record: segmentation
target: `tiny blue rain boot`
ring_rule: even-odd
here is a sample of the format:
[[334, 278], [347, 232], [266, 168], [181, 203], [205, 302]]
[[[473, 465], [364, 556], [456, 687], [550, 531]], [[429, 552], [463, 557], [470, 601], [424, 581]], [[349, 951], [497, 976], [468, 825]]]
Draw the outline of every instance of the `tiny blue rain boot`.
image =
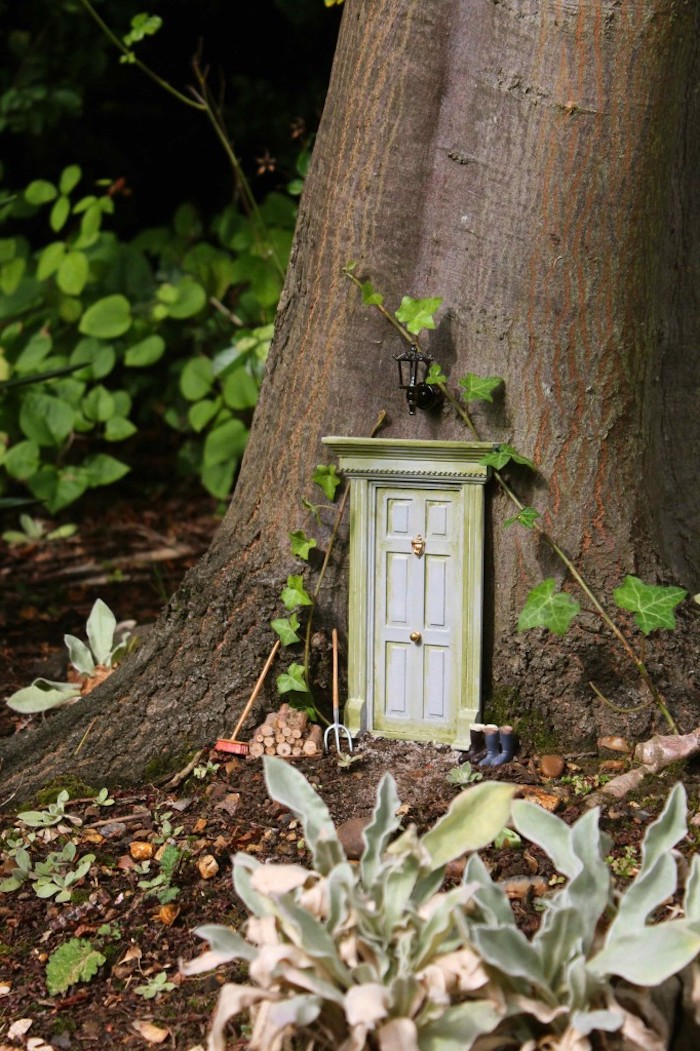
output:
[[491, 766], [496, 764], [496, 760], [500, 758], [499, 748], [500, 748], [499, 732], [497, 727], [486, 726], [484, 731], [486, 750], [486, 757], [478, 764], [480, 768]]
[[499, 766], [508, 763], [513, 757], [515, 749], [515, 734], [512, 726], [504, 726], [499, 729], [500, 745], [500, 753], [491, 761], [489, 765], [494, 766]]

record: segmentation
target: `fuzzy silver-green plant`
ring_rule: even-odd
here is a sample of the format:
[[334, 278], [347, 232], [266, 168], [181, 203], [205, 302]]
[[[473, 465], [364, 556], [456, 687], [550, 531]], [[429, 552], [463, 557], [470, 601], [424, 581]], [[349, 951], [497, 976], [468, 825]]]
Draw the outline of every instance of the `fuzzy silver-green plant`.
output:
[[[646, 831], [638, 875], [622, 895], [616, 892], [606, 860], [610, 840], [598, 827], [598, 813], [592, 809], [571, 827], [532, 803], [511, 800], [514, 787], [490, 781], [469, 789], [456, 798], [449, 812], [422, 838], [412, 826], [396, 838], [399, 802], [393, 778], [387, 773], [379, 786], [374, 814], [364, 833], [364, 852], [357, 867], [347, 861], [325, 805], [299, 772], [277, 758], [264, 761], [269, 794], [299, 816], [314, 866], [262, 864], [242, 853], [234, 858], [234, 887], [251, 914], [241, 934], [223, 926], [204, 926], [195, 931], [211, 948], [182, 968], [190, 976], [236, 959], [248, 962], [248, 983], [223, 985], [209, 1040], [210, 1051], [224, 1051], [226, 1023], [249, 1010], [254, 1024], [249, 1045], [253, 1051], [279, 1051], [287, 1037], [300, 1036], [306, 1049], [334, 1046], [340, 1051], [485, 1051], [514, 1045], [524, 1051], [591, 1051], [591, 1033], [614, 1032], [628, 1049], [664, 1047], [645, 1003], [646, 991], [685, 968], [700, 952], [700, 860], [692, 858], [680, 913], [661, 924], [649, 921], [676, 889], [677, 873], [673, 849], [686, 833], [684, 788], [675, 786], [660, 816]], [[475, 852], [470, 855], [460, 887], [441, 891], [446, 862], [466, 851], [476, 851], [492, 840], [510, 815], [518, 833], [546, 851], [567, 883], [546, 899], [540, 929], [530, 941], [517, 927], [509, 900]]]

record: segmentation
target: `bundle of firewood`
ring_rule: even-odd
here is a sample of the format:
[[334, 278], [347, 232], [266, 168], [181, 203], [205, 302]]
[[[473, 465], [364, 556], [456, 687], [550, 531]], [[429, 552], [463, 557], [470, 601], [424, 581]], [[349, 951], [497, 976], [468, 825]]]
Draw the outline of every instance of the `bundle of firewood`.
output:
[[260, 757], [264, 755], [275, 755], [283, 757], [314, 756], [321, 753], [323, 749], [323, 732], [319, 724], [309, 723], [307, 712], [293, 708], [284, 702], [277, 711], [269, 713], [264, 722], [256, 728], [250, 741], [248, 754], [252, 757]]

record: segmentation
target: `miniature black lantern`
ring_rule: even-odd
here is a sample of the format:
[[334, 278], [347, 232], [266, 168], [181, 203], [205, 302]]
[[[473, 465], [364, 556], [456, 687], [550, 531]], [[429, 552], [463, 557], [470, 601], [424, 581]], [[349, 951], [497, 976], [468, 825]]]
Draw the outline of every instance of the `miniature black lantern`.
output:
[[406, 398], [410, 415], [415, 415], [416, 408], [426, 411], [439, 407], [443, 400], [443, 393], [438, 385], [426, 383], [426, 378], [433, 358], [418, 351], [417, 346], [412, 344], [409, 350], [399, 355], [394, 355], [399, 371], [399, 388], [406, 390]]

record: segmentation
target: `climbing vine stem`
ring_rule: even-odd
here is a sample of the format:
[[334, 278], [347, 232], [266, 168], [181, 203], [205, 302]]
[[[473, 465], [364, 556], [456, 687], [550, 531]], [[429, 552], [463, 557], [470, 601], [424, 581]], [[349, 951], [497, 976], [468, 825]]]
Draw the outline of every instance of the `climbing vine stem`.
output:
[[[592, 606], [592, 610], [606, 626], [634, 666], [640, 678], [649, 691], [653, 700], [674, 734], [680, 731], [664, 699], [649, 674], [644, 661], [644, 648], [638, 653], [623, 631], [605, 608], [572, 560], [537, 519], [539, 515], [535, 512], [528, 521], [526, 525], [542, 539], [560, 560]], [[363, 282], [354, 274], [355, 264], [348, 264], [342, 272], [361, 292], [365, 303], [376, 308], [406, 342], [421, 350], [417, 332], [402, 324], [384, 305], [383, 296], [368, 282]], [[434, 365], [427, 381], [438, 385], [447, 401], [477, 442], [483, 440], [468, 410], [447, 386], [446, 378], [439, 368]], [[532, 510], [525, 506], [498, 469], [493, 467], [493, 476], [500, 489], [522, 515]], [[616, 711], [633, 712], [640, 708], [621, 709], [611, 704], [591, 682], [591, 687], [596, 696]], [[680, 589], [668, 589], [675, 591], [682, 598], [686, 594]], [[435, 327], [432, 323], [423, 327]], [[530, 463], [523, 458], [518, 458], [523, 462]], [[497, 378], [492, 378], [493, 385]], [[487, 400], [492, 400], [487, 393]]]

